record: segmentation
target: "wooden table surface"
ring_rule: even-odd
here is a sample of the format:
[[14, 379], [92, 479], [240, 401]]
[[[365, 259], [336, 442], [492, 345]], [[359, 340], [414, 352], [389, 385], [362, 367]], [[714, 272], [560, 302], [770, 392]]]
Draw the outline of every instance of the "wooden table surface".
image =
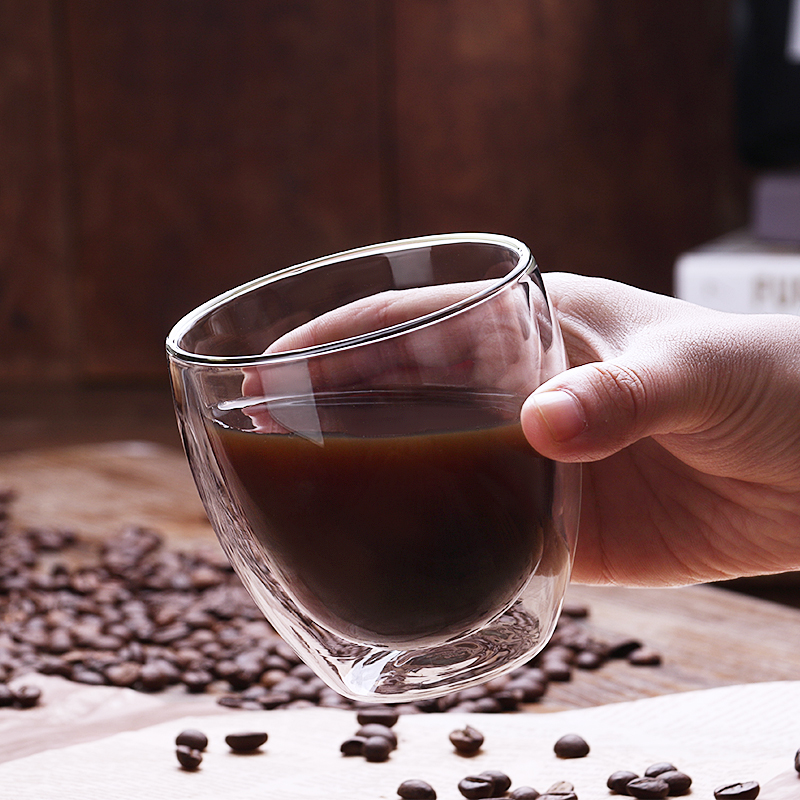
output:
[[[542, 711], [580, 708], [689, 690], [756, 682], [800, 679], [800, 610], [708, 586], [656, 589], [571, 586], [568, 599], [589, 605], [591, 629], [601, 635], [635, 637], [662, 653], [663, 664], [653, 667], [633, 666], [624, 661], [613, 661], [595, 671], [580, 671], [571, 682], [552, 684], [544, 701], [536, 707]], [[82, 536], [103, 538], [130, 524], [150, 526], [162, 532], [168, 542], [179, 548], [217, 545], [198, 498], [182, 451], [150, 443], [121, 442], [0, 454], [0, 487], [12, 487], [18, 495], [13, 508], [14, 521], [22, 525], [69, 526]]]

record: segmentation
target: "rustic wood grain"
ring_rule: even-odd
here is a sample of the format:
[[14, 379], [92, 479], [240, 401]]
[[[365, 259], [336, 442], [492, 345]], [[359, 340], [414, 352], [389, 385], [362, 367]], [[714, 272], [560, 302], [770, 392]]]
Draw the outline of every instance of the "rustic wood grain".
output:
[[155, 381], [164, 377], [163, 338], [177, 317], [215, 294], [267, 271], [336, 250], [397, 236], [469, 229], [501, 231], [527, 240], [545, 270], [565, 269], [615, 278], [658, 291], [669, 291], [675, 255], [745, 221], [746, 181], [733, 149], [731, 60], [727, 0], [649, 4], [620, 0], [604, 4], [550, 0], [362, 0], [347, 4], [205, 0], [189, 3], [11, 0], [1, 7], [0, 181], [0, 377], [7, 381]]
[[74, 305], [70, 255], [66, 225], [64, 154], [61, 74], [57, 43], [59, 32], [50, 11], [52, 4], [43, 0], [7, 0], [0, 5], [0, 343], [0, 377], [7, 381], [63, 379], [74, 372]]
[[519, 236], [529, 244], [544, 270], [568, 270], [620, 279], [647, 289], [670, 292], [673, 261], [682, 250], [741, 224], [745, 218], [742, 176], [733, 144], [732, 87], [727, 2], [654, 4], [503, 0], [412, 0], [396, 5], [398, 142], [400, 230], [404, 234], [453, 229], [497, 230]]
[[179, 3], [113, 1], [100, 4], [67, 2], [76, 136], [76, 164], [80, 182], [81, 372], [88, 377], [153, 377], [164, 373], [163, 341], [172, 324], [195, 305], [246, 280], [314, 256], [382, 238], [379, 135], [376, 2], [364, 0], [344, 5], [317, 0], [295, 4], [213, 0]]

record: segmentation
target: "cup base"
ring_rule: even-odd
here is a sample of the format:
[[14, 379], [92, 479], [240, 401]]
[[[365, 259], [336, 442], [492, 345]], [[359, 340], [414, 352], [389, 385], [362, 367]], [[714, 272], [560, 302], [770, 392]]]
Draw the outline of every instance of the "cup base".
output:
[[511, 609], [478, 633], [441, 644], [413, 650], [397, 650], [374, 648], [353, 658], [326, 658], [329, 667], [339, 678], [333, 688], [352, 699], [373, 701], [400, 702], [438, 696], [483, 682], [529, 660], [548, 639], [551, 631], [542, 629], [539, 622], [520, 606]]

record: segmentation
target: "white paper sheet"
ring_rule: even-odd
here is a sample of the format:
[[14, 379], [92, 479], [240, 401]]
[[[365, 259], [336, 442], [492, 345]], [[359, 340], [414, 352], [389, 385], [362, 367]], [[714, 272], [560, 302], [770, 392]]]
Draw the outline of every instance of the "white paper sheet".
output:
[[[456, 785], [461, 778], [490, 768], [504, 770], [516, 786], [526, 784], [543, 791], [558, 779], [574, 783], [579, 800], [609, 800], [606, 778], [617, 768], [640, 772], [655, 761], [670, 761], [695, 779], [690, 797], [712, 800], [715, 787], [735, 781], [758, 780], [763, 786], [780, 773], [787, 788], [778, 795], [762, 789], [763, 800], [800, 797], [800, 778], [793, 774], [793, 756], [800, 745], [800, 681], [728, 687], [551, 714], [527, 713], [497, 715], [419, 714], [402, 716], [395, 729], [400, 743], [387, 763], [369, 763], [358, 757], [342, 757], [338, 745], [356, 729], [355, 712], [315, 708], [287, 711], [225, 711], [210, 716], [188, 717], [78, 745], [42, 752], [0, 765], [0, 796], [22, 800], [57, 800], [197, 798], [282, 799], [395, 798], [400, 781], [413, 777], [425, 779], [436, 788], [439, 800], [462, 800]], [[188, 727], [201, 728], [211, 740], [199, 771], [181, 771], [173, 752], [176, 733]], [[244, 730], [266, 730], [270, 738], [258, 755], [233, 755], [223, 740], [227, 733]], [[472, 759], [456, 755], [447, 734], [467, 723], [481, 730], [486, 740], [483, 749]], [[553, 754], [555, 739], [568, 732], [580, 733], [591, 745], [591, 753], [583, 759], [563, 760]]]

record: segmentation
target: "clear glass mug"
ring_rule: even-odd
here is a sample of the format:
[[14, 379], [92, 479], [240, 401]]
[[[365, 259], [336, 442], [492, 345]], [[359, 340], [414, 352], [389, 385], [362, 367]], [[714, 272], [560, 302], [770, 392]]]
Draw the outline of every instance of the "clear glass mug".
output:
[[269, 622], [330, 687], [355, 700], [394, 702], [437, 696], [485, 681], [529, 660], [544, 646], [555, 628], [569, 577], [578, 521], [580, 467], [545, 460], [526, 443], [519, 422], [520, 407], [535, 387], [567, 366], [560, 330], [547, 299], [542, 278], [527, 247], [513, 238], [486, 234], [451, 234], [384, 243], [330, 256], [267, 275], [209, 301], [182, 319], [168, 336], [167, 347], [178, 423], [199, 493], [227, 557]]

